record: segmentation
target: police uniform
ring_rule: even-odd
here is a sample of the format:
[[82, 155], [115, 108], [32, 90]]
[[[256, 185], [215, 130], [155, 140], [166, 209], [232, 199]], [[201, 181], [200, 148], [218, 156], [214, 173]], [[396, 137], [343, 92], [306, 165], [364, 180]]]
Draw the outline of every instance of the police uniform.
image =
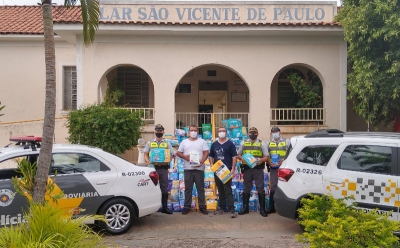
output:
[[[268, 150], [271, 158], [274, 154], [278, 154], [280, 158], [285, 158], [287, 153], [288, 148], [290, 144], [290, 141], [285, 139], [282, 136], [277, 142], [273, 139], [269, 142], [268, 146]], [[279, 166], [274, 167], [274, 166], [270, 164], [270, 209], [267, 211], [270, 213], [274, 213], [275, 211], [274, 201], [273, 199], [275, 191], [277, 187], [278, 181], [278, 172]], [[280, 131], [277, 127], [276, 130]]]
[[[250, 194], [252, 187], [252, 183], [254, 179], [259, 200], [260, 208], [260, 214], [264, 217], [268, 216], [267, 215], [265, 207], [265, 201], [264, 178], [264, 172], [265, 164], [256, 165], [254, 168], [250, 168], [244, 160], [242, 163], [241, 169], [243, 173], [244, 184], [243, 197], [243, 204], [242, 211], [239, 212], [240, 215], [244, 214], [249, 213], [249, 204]], [[268, 151], [267, 147], [265, 143], [258, 139], [257, 138], [253, 143], [250, 139], [243, 142], [242, 143], [238, 150], [239, 155], [250, 153], [256, 158], [260, 159], [268, 155]], [[258, 133], [257, 128], [252, 128], [248, 131], [250, 132], [253, 130]]]
[[[159, 182], [162, 195], [162, 207], [163, 209], [161, 212], [171, 214], [169, 213], [173, 213], [168, 210], [167, 206], [168, 196], [168, 183], [169, 167], [169, 162], [157, 163], [152, 162], [150, 161], [154, 166], [159, 176]], [[170, 143], [169, 143], [164, 139], [160, 140], [162, 141], [157, 141], [157, 139], [155, 139], [148, 142], [147, 143], [144, 149], [145, 154], [146, 153], [150, 153], [151, 150], [156, 148], [163, 149], [169, 149], [171, 153], [172, 156], [173, 154], [173, 148]], [[155, 129], [158, 130], [163, 130], [165, 129], [161, 126], [163, 125], [158, 124]]]

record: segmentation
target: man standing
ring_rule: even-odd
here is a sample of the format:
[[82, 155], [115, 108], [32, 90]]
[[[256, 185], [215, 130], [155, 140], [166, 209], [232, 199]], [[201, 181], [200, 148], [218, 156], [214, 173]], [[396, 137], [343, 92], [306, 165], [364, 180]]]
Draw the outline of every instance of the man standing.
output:
[[280, 127], [272, 127], [271, 131], [272, 139], [269, 143], [268, 149], [270, 156], [268, 163], [270, 167], [270, 206], [267, 213], [274, 213], [276, 212], [273, 199], [275, 191], [277, 187], [278, 181], [278, 170], [280, 166], [286, 157], [287, 152], [290, 145], [290, 140], [281, 137], [280, 132]]
[[147, 143], [144, 149], [145, 161], [147, 164], [152, 163], [154, 166], [159, 176], [160, 187], [162, 194], [162, 200], [161, 198], [162, 206], [162, 213], [169, 214], [173, 213], [167, 208], [168, 194], [168, 176], [169, 162], [165, 161], [166, 162], [157, 163], [151, 162], [149, 154], [151, 150], [156, 148], [161, 149], [169, 149], [172, 157], [173, 153], [173, 149], [171, 145], [166, 140], [162, 138], [164, 134], [164, 127], [160, 124], [155, 125], [155, 134], [156, 138], [154, 140], [147, 142]]
[[[268, 162], [269, 156], [268, 149], [265, 143], [258, 139], [258, 129], [252, 126], [249, 130], [249, 140], [244, 141], [239, 148], [237, 153], [239, 158], [243, 161], [242, 165], [243, 177], [244, 181], [243, 200], [243, 205], [242, 209], [238, 214], [241, 215], [249, 213], [249, 204], [250, 194], [252, 186], [252, 182], [254, 179], [256, 186], [256, 190], [258, 191], [258, 195], [260, 207], [260, 213], [263, 217], [267, 217], [267, 212], [265, 208], [265, 201], [264, 178], [264, 169], [265, 167], [264, 162]], [[241, 154], [248, 154], [248, 153], [254, 156], [257, 160], [255, 167], [250, 168], [242, 158]]]
[[[235, 171], [236, 164], [237, 158], [237, 154], [235, 146], [232, 141], [231, 141], [226, 138], [227, 132], [226, 128], [220, 127], [218, 130], [218, 140], [214, 142], [211, 146], [209, 157], [210, 162], [211, 166], [216, 161], [220, 160], [226, 165], [229, 170], [231, 170], [231, 174], [234, 175]], [[215, 213], [218, 214], [222, 214], [230, 211], [231, 215], [231, 218], [236, 218], [236, 214], [234, 205], [234, 201], [232, 193], [232, 178], [224, 184], [218, 177], [214, 174], [215, 181], [218, 189], [219, 197], [219, 204], [220, 210]], [[226, 200], [228, 202], [229, 210], [226, 209]]]
[[204, 139], [198, 138], [198, 127], [195, 125], [191, 125], [189, 128], [189, 138], [182, 141], [178, 149], [177, 156], [185, 160], [184, 165], [184, 172], [185, 194], [184, 208], [181, 214], [188, 214], [191, 208], [192, 196], [193, 184], [195, 183], [197, 188], [199, 208], [200, 212], [206, 215], [208, 212], [206, 209], [205, 195], [204, 184], [204, 170], [205, 168], [204, 163], [207, 158], [209, 153], [207, 144]]

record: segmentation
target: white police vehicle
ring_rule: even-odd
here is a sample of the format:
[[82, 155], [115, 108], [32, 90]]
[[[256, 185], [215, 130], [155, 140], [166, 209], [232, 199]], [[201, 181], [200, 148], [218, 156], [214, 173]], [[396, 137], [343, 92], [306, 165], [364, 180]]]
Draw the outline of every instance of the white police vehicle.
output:
[[[158, 175], [153, 168], [137, 166], [98, 148], [83, 145], [61, 144], [53, 144], [52, 161], [49, 173], [50, 179], [54, 179], [54, 175], [57, 171], [55, 194], [62, 190], [65, 196], [58, 201], [58, 205], [71, 215], [100, 214], [105, 216], [107, 222], [98, 222], [97, 224], [111, 234], [121, 234], [129, 230], [133, 223], [135, 217], [142, 217], [158, 211], [161, 204], [161, 193], [158, 183]], [[26, 159], [32, 163], [38, 161], [41, 137], [26, 136], [24, 137], [11, 137], [11, 141], [18, 141], [17, 145], [4, 148], [0, 148], [0, 227], [16, 224], [24, 221], [23, 213], [27, 205], [26, 197], [16, 194], [11, 178], [19, 175], [16, 171], [18, 160]]]
[[348, 132], [342, 132], [338, 130], [320, 130], [304, 136], [291, 137], [291, 145], [286, 159], [278, 171], [279, 183], [274, 197], [276, 209], [279, 215], [294, 219], [298, 218], [297, 210], [301, 207], [300, 200], [310, 194], [324, 195], [330, 193], [337, 198], [348, 196], [353, 196], [358, 206], [366, 211], [377, 208], [382, 215], [388, 215], [391, 220], [400, 220], [399, 212], [400, 202], [399, 152], [400, 140], [400, 134], [371, 132], [366, 133]]

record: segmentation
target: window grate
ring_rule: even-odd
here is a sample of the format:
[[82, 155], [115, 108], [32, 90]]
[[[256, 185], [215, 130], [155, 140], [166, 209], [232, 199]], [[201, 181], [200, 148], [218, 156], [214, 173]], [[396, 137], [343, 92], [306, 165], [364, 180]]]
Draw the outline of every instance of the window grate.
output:
[[63, 109], [66, 110], [73, 110], [77, 109], [77, 78], [76, 67], [74, 66], [67, 66], [69, 67], [64, 67], [64, 88], [63, 90], [64, 94], [64, 98]]

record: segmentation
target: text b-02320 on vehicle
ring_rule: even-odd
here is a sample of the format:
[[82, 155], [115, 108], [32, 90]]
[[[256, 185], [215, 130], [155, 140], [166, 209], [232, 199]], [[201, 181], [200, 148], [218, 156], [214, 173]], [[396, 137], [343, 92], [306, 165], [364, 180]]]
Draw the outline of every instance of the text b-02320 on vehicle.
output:
[[391, 220], [400, 220], [399, 208], [400, 204], [400, 179], [399, 158], [400, 134], [396, 133], [360, 132], [342, 132], [338, 130], [320, 130], [304, 136], [291, 137], [291, 147], [287, 157], [278, 172], [279, 180], [277, 190], [274, 196], [275, 204], [278, 213], [283, 216], [294, 219], [298, 218], [297, 211], [301, 206], [300, 201], [309, 194], [315, 194], [319, 195], [330, 194], [337, 198], [349, 196], [354, 197], [358, 207], [366, 211], [377, 208], [381, 214], [389, 215]]
[[[100, 214], [105, 216], [107, 222], [96, 223], [111, 234], [121, 234], [127, 231], [132, 226], [134, 218], [145, 216], [158, 211], [160, 204], [161, 193], [158, 183], [158, 173], [152, 168], [137, 166], [98, 148], [81, 145], [63, 144], [53, 144], [52, 159], [49, 174], [50, 179], [54, 178], [56, 172], [56, 191], [62, 190], [65, 196], [58, 201], [58, 205], [68, 213], [77, 215], [94, 214]], [[4, 148], [0, 148], [0, 227], [24, 222], [23, 212], [27, 205], [26, 197], [16, 194], [11, 178], [19, 175], [15, 170], [17, 166], [17, 161], [25, 159], [31, 163], [37, 162], [40, 149], [40, 137], [12, 137], [12, 141], [19, 141], [18, 145]]]

